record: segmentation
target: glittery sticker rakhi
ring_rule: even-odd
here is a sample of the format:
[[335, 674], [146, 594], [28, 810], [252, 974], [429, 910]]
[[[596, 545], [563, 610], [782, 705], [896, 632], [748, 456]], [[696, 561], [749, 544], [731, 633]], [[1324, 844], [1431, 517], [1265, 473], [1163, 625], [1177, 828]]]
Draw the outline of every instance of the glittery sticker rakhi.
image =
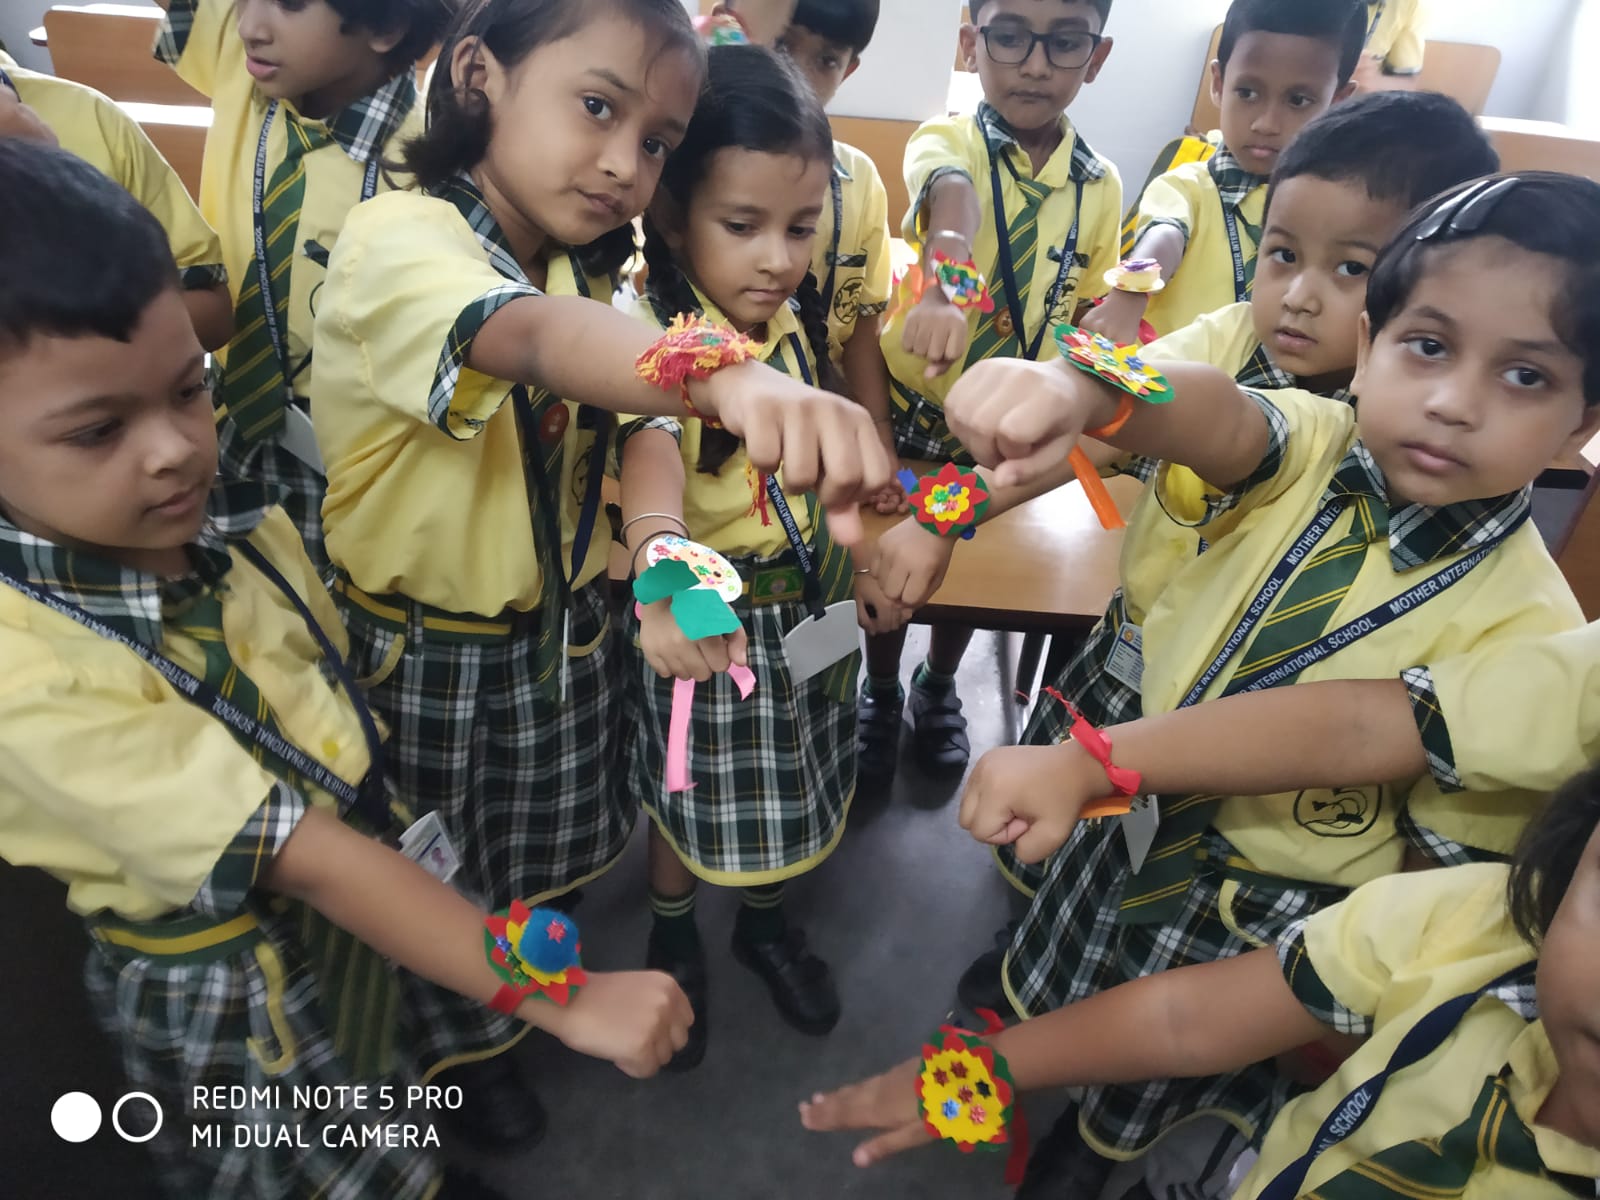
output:
[[1064, 324], [1055, 329], [1055, 339], [1062, 356], [1072, 364], [1133, 395], [1150, 403], [1164, 403], [1172, 400], [1172, 389], [1165, 377], [1141, 357], [1141, 347], [1118, 344], [1105, 336]]
[[973, 260], [957, 261], [938, 251], [933, 254], [934, 278], [952, 305], [960, 309], [974, 308], [985, 314], [994, 311], [995, 304], [984, 277]]

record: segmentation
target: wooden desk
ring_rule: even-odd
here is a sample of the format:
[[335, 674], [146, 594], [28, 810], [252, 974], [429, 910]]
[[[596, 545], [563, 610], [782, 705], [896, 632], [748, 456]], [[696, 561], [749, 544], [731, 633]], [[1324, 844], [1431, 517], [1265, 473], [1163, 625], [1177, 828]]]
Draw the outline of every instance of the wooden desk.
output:
[[[984, 629], [1049, 634], [1086, 631], [1100, 618], [1118, 582], [1122, 533], [1102, 529], [1079, 484], [1075, 482], [1008, 512], [983, 526], [973, 540], [957, 545], [945, 583], [912, 620], [921, 623], [949, 621]], [[868, 561], [875, 538], [902, 519], [864, 511], [868, 541], [855, 552], [860, 563]], [[1126, 517], [1143, 488], [1138, 480], [1117, 477], [1106, 484]]]

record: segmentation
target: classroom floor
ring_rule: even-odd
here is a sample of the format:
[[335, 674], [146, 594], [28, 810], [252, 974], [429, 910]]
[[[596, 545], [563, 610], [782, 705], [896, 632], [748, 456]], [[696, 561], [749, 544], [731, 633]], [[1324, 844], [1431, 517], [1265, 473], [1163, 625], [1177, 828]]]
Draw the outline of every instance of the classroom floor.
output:
[[[726, 952], [737, 900], [731, 892], [705, 887], [698, 904], [711, 975], [710, 1043], [698, 1069], [637, 1084], [609, 1066], [571, 1054], [547, 1039], [529, 1039], [519, 1050], [551, 1113], [546, 1141], [525, 1156], [476, 1160], [486, 1177], [513, 1198], [534, 1193], [594, 1200], [782, 1200], [823, 1197], [923, 1200], [932, 1196], [1005, 1197], [1002, 1155], [964, 1156], [933, 1147], [865, 1172], [850, 1165], [851, 1136], [810, 1134], [800, 1126], [795, 1105], [810, 1093], [873, 1073], [911, 1055], [956, 1005], [955, 983], [964, 966], [1007, 918], [1009, 892], [984, 851], [956, 823], [957, 784], [932, 784], [911, 765], [907, 738], [900, 773], [888, 802], [856, 807], [839, 850], [816, 872], [790, 886], [790, 910], [834, 970], [845, 1013], [827, 1038], [805, 1038], [780, 1021], [761, 983]], [[586, 893], [580, 912], [589, 965], [616, 968], [642, 964], [646, 934], [643, 838], [637, 837], [624, 860]], [[975, 753], [1006, 741], [1019, 709], [1003, 710], [998, 636], [979, 633], [959, 675]], [[1055, 1099], [1030, 1104], [1037, 1128], [1048, 1128]], [[926, 647], [926, 630], [912, 630], [906, 663]]]

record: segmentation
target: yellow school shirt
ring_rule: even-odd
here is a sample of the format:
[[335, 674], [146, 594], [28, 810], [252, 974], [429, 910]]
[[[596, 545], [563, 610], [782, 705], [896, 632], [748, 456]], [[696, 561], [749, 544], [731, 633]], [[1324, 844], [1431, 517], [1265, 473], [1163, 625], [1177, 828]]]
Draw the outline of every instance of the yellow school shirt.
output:
[[[1430, 670], [1440, 709], [1449, 730], [1457, 775], [1465, 787], [1479, 791], [1516, 786], [1552, 791], [1600, 758], [1600, 624], [1593, 623], [1551, 636], [1498, 643], [1469, 654], [1432, 664]], [[1526, 695], [1536, 699], [1533, 708], [1508, 707], [1507, 696]]]
[[[508, 608], [529, 612], [540, 604], [542, 580], [510, 382], [490, 378], [463, 366], [438, 420], [429, 408], [442, 363], [452, 352], [464, 359], [472, 335], [502, 303], [539, 292], [498, 274], [469, 223], [452, 203], [416, 192], [390, 192], [352, 211], [330, 265], [315, 326], [319, 385], [329, 402], [313, 405], [312, 418], [329, 479], [323, 518], [330, 558], [360, 589], [373, 594], [399, 593], [435, 608], [493, 618]], [[565, 402], [547, 413], [545, 429], [564, 437], [562, 563], [569, 568], [575, 520], [574, 473], [586, 469], [588, 441], [580, 442], [577, 406]], [[608, 540], [599, 520], [575, 586], [596, 578], [606, 568]], [[558, 264], [552, 274], [557, 286], [571, 275]]]
[[[1273, 570], [1320, 510], [1330, 481], [1356, 440], [1355, 413], [1346, 403], [1287, 389], [1265, 396], [1288, 427], [1282, 460], [1270, 479], [1246, 491], [1235, 506], [1207, 521], [1209, 488], [1184, 468], [1165, 463], [1156, 480], [1160, 502], [1175, 520], [1200, 526], [1212, 549], [1182, 568], [1162, 590], [1144, 625], [1143, 711], [1148, 715], [1174, 710], [1210, 665]], [[1352, 886], [1400, 869], [1404, 847], [1394, 822], [1402, 801], [1418, 824], [1477, 851], [1508, 855], [1542, 798], [1523, 792], [1445, 794], [1430, 776], [1400, 789], [1374, 786], [1263, 797], [1228, 797], [1212, 823], [1257, 870], [1297, 880]], [[1406, 667], [1476, 650], [1492, 639], [1553, 633], [1582, 624], [1581, 611], [1531, 521], [1526, 521], [1467, 577], [1383, 627], [1306, 668], [1297, 680], [1390, 677]], [[1353, 620], [1462, 557], [1453, 554], [1396, 574], [1391, 545], [1382, 539], [1368, 547], [1364, 567], [1327, 627], [1331, 630]], [[1501, 693], [1508, 711], [1534, 711], [1544, 698], [1523, 686]], [[1330, 546], [1346, 535], [1354, 517], [1348, 506], [1320, 544]], [[1221, 695], [1231, 672], [1225, 669], [1207, 696]]]
[[[156, 51], [184, 80], [212, 101], [213, 117], [201, 169], [200, 210], [219, 235], [234, 301], [250, 278], [254, 256], [253, 195], [257, 148], [270, 103], [256, 88], [245, 67], [245, 49], [236, 29], [238, 18], [232, 0], [171, 0]], [[321, 294], [328, 259], [351, 209], [359, 202], [372, 153], [397, 160], [403, 141], [423, 131], [423, 105], [412, 103], [406, 116], [380, 144], [362, 149], [360, 160], [337, 141], [305, 155], [305, 189], [290, 276], [287, 333], [288, 361], [299, 365], [311, 350], [314, 313]], [[269, 184], [287, 149], [286, 115], [294, 106], [282, 103], [268, 135], [264, 182]], [[296, 394], [314, 398], [317, 392], [315, 360], [295, 377]], [[416, 95], [409, 69], [388, 84], [400, 106]], [[397, 116], [386, 92], [380, 116]], [[380, 169], [376, 187], [380, 193], [392, 186]]]
[[[1064, 115], [1062, 141], [1035, 179], [1053, 190], [1040, 209], [1037, 244], [1032, 261], [1015, 263], [1018, 281], [1032, 279], [1024, 319], [1028, 339], [1048, 323], [1038, 356], [1045, 361], [1056, 355], [1051, 332], [1056, 325], [1073, 317], [1080, 303], [1105, 294], [1104, 273], [1118, 263], [1123, 185], [1114, 165], [1095, 154]], [[940, 117], [925, 123], [912, 135], [906, 150], [905, 177], [909, 193], [916, 198], [903, 223], [903, 236], [917, 246], [930, 231], [923, 227], [926, 196], [935, 181], [953, 172], [971, 179], [979, 203], [980, 219], [973, 259], [992, 285], [1000, 277], [997, 216], [1011, 226], [1022, 214], [1026, 197], [1003, 160], [998, 169], [1005, 214], [994, 213], [989, 144], [1025, 179], [1034, 179], [1029, 159], [999, 117], [985, 103], [976, 116]], [[906, 388], [939, 405], [965, 369], [961, 362], [933, 381], [925, 379], [926, 362], [907, 353], [902, 346], [904, 310], [887, 323], [881, 342], [892, 377]], [[1078, 214], [1074, 202], [1077, 180], [1085, 185], [1075, 262], [1053, 308], [1047, 313], [1045, 304], [1060, 267], [1050, 252], [1059, 253]], [[969, 325], [976, 330], [982, 314], [969, 310]]]
[[1200, 316], [1238, 302], [1235, 264], [1223, 210], [1223, 194], [1219, 187], [1219, 176], [1240, 189], [1250, 187], [1238, 207], [1241, 218], [1236, 222], [1246, 279], [1252, 279], [1265, 207], [1266, 179], [1245, 174], [1225, 147], [1205, 162], [1183, 164], [1153, 179], [1141, 198], [1137, 225], [1139, 237], [1154, 226], [1169, 225], [1182, 230], [1187, 241], [1183, 261], [1162, 291], [1150, 300], [1145, 318], [1160, 336], [1185, 327]]
[[[887, 309], [892, 286], [892, 277], [887, 192], [875, 165], [865, 152], [836, 140], [833, 178], [817, 230], [812, 269], [828, 308], [830, 354], [836, 364], [840, 361], [843, 345], [853, 336], [858, 319], [875, 319]], [[833, 197], [836, 187], [841, 219], [835, 223]]]
[[[7, 667], [0, 680], [0, 857], [16, 865], [39, 866], [67, 884], [69, 908], [86, 915], [106, 908], [128, 920], [147, 920], [190, 904], [228, 846], [278, 783], [214, 716], [183, 697], [134, 653], [0, 584], [0, 655]], [[318, 646], [290, 601], [235, 549], [222, 597], [224, 639], [234, 660], [257, 685], [287, 739], [354, 784], [365, 776], [370, 759], [360, 722], [347, 697], [324, 676]], [[280, 508], [272, 510], [249, 537], [295, 588], [341, 653], [348, 650], [337, 612], [307, 558], [297, 532]], [[201, 644], [167, 626], [159, 651], [195, 674], [205, 675]], [[307, 791], [307, 799], [332, 806], [332, 797]]]
[[1420, 72], [1424, 62], [1426, 41], [1425, 33], [1426, 17], [1421, 0], [1382, 0], [1367, 4], [1369, 33], [1366, 49], [1367, 56], [1383, 59], [1383, 73], [1395, 75], [1414, 75]]
[[[1322, 1020], [1326, 1008], [1376, 1022], [1372, 1035], [1318, 1090], [1294, 1099], [1279, 1115], [1265, 1135], [1260, 1159], [1236, 1194], [1237, 1200], [1254, 1200], [1279, 1173], [1311, 1147], [1324, 1121], [1349, 1094], [1387, 1065], [1404, 1035], [1441, 1004], [1491, 983], [1535, 956], [1513, 928], [1506, 907], [1507, 868], [1486, 863], [1396, 876], [1368, 884], [1342, 903], [1314, 915], [1280, 944], [1286, 979]], [[1479, 997], [1444, 1044], [1421, 1063], [1391, 1075], [1364, 1124], [1313, 1160], [1301, 1190], [1306, 1196], [1387, 1149], [1415, 1141], [1440, 1139], [1469, 1119], [1486, 1084], [1506, 1068], [1509, 1109], [1479, 1138], [1475, 1166], [1462, 1190], [1447, 1193], [1466, 1200], [1568, 1200], [1572, 1194], [1553, 1181], [1510, 1169], [1488, 1151], [1503, 1122], [1519, 1119], [1528, 1130], [1546, 1170], [1588, 1179], [1600, 1175], [1600, 1152], [1536, 1123], [1560, 1072], [1543, 1025], [1525, 1015], [1524, 1003], [1492, 994]], [[1411, 1188], [1377, 1163], [1360, 1172], [1371, 1195], [1444, 1196], [1445, 1191]]]
[[[776, 555], [790, 546], [781, 520], [772, 508], [760, 475], [751, 464], [741, 444], [715, 476], [697, 471], [704, 425], [698, 420], [684, 419], [679, 443], [686, 477], [682, 512], [692, 538], [731, 558]], [[815, 365], [796, 313], [786, 304], [767, 323], [758, 353], [759, 360], [794, 379], [803, 379], [802, 362], [815, 379]], [[812, 521], [806, 493], [783, 490], [802, 538], [810, 542]], [[632, 308], [633, 315], [660, 328], [662, 324], [647, 299], [640, 298]], [[696, 295], [708, 320], [727, 326], [727, 318], [696, 289]]]
[[84, 85], [19, 68], [0, 55], [2, 62], [23, 103], [32, 108], [57, 136], [62, 148], [83, 159], [131, 193], [163, 225], [186, 287], [207, 288], [224, 282], [223, 251], [217, 235], [207, 223], [175, 172], [135, 121], [110, 99]]

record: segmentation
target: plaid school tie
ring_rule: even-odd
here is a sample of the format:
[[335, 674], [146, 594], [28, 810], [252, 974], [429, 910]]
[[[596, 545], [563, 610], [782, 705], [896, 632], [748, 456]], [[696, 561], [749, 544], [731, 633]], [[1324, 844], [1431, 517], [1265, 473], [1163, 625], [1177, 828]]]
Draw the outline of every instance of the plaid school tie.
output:
[[[275, 910], [285, 913], [296, 923], [302, 951], [316, 972], [323, 1010], [336, 1048], [347, 1063], [364, 1077], [384, 1073], [392, 1068], [394, 1027], [400, 994], [393, 974], [377, 952], [303, 903], [278, 898], [272, 902]], [[173, 621], [175, 630], [197, 641], [204, 655], [204, 681], [268, 729], [280, 733], [273, 712], [253, 680], [234, 661], [223, 636], [221, 600], [216, 590], [208, 588]], [[242, 745], [267, 770], [304, 794], [306, 782], [252, 739], [236, 736]], [[368, 833], [357, 814], [345, 814], [347, 824]]]
[[[1038, 234], [1039, 215], [1044, 202], [1055, 190], [1050, 186], [1013, 174], [1013, 181], [1022, 191], [1025, 203], [1018, 217], [1001, 235], [1009, 238], [1018, 292], [1016, 309], [1025, 314], [1028, 306]], [[998, 278], [988, 281], [994, 304], [993, 311], [983, 316], [973, 337], [965, 363], [970, 366], [993, 357], [1023, 357], [1023, 340], [1026, 330], [1015, 329], [1004, 281]], [[997, 222], [1005, 219], [1005, 213], [996, 213]]]
[[[1401, 1142], [1355, 1164], [1315, 1189], [1314, 1195], [1322, 1200], [1392, 1200], [1396, 1198], [1460, 1196], [1472, 1175], [1482, 1166], [1494, 1162], [1505, 1168], [1537, 1179], [1546, 1173], [1535, 1139], [1512, 1105], [1506, 1079], [1507, 1072], [1486, 1081], [1469, 1116], [1441, 1138]], [[1557, 1179], [1576, 1194], [1594, 1195], [1594, 1180], [1586, 1180], [1588, 1190], [1580, 1193], [1566, 1178]]]
[[283, 159], [274, 172], [262, 196], [267, 268], [271, 283], [271, 297], [262, 295], [257, 259], [253, 258], [246, 270], [235, 309], [235, 333], [227, 348], [220, 401], [246, 447], [281, 433], [285, 424], [285, 407], [293, 394], [287, 366], [274, 345], [266, 315], [266, 303], [273, 303], [281, 336], [287, 340], [290, 278], [305, 189], [305, 156], [333, 142], [323, 126], [301, 122], [291, 111], [283, 110], [287, 149]]
[[[534, 528], [534, 547], [541, 574], [539, 611], [540, 617], [534, 652], [535, 679], [547, 701], [558, 704], [561, 700], [561, 666], [567, 650], [565, 642], [566, 617], [572, 601], [569, 580], [561, 555], [562, 539], [560, 520], [563, 473], [567, 408], [562, 401], [541, 390], [530, 396], [527, 389], [519, 386], [512, 395], [518, 422], [528, 497]], [[603, 428], [596, 436], [610, 436]], [[586, 548], [577, 546], [576, 552], [582, 554]]]
[[[1322, 637], [1356, 579], [1371, 543], [1388, 536], [1387, 510], [1384, 501], [1362, 493], [1342, 492], [1353, 515], [1349, 533], [1339, 541], [1320, 547], [1310, 555], [1262, 622], [1233, 672], [1224, 696], [1243, 689], [1255, 675], [1280, 664]], [[1162, 797], [1159, 802], [1160, 823], [1144, 865], [1130, 882], [1118, 916], [1121, 924], [1136, 925], [1164, 923], [1180, 915], [1201, 841], [1224, 797], [1213, 795]], [[1336, 481], [1335, 491], [1344, 491]]]

